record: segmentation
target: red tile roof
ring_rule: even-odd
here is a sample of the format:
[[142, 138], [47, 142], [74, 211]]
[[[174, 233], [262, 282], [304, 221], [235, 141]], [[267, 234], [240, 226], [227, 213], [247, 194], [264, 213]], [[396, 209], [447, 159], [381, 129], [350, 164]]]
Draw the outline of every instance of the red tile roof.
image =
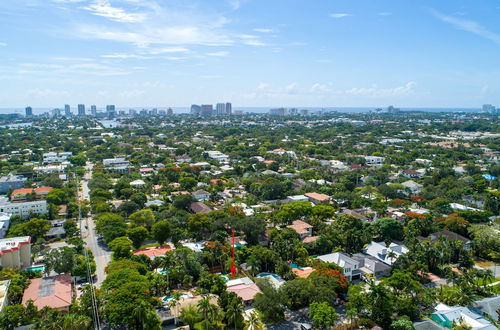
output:
[[69, 307], [72, 302], [73, 293], [72, 288], [72, 278], [70, 274], [61, 274], [61, 275], [50, 277], [32, 279], [30, 284], [24, 293], [22, 302], [25, 306], [29, 300], [32, 300], [37, 308], [41, 309], [46, 306], [57, 309], [61, 309]]
[[51, 187], [40, 187], [38, 188], [22, 188], [13, 190], [11, 195], [13, 196], [16, 195], [24, 195], [32, 193], [34, 191], [37, 195], [42, 193], [46, 193], [50, 192], [53, 188]]
[[318, 201], [325, 202], [330, 200], [330, 196], [327, 196], [329, 195], [318, 193], [313, 192], [309, 193], [303, 194], [307, 197], [311, 199], [317, 200]]
[[251, 283], [253, 284], [241, 284], [237, 285], [227, 288], [227, 291], [236, 293], [239, 297], [241, 297], [243, 301], [248, 301], [253, 300], [253, 299], [257, 293], [261, 293], [261, 291], [255, 283]]
[[309, 224], [303, 221], [299, 220], [295, 220], [292, 224], [287, 226], [287, 228], [290, 228], [294, 230], [299, 234], [305, 234], [309, 233], [309, 230], [308, 229], [314, 227]]
[[149, 257], [149, 258], [153, 258], [159, 256], [163, 256], [168, 252], [174, 249], [174, 248], [167, 244], [163, 246], [159, 247], [140, 249], [133, 251], [134, 256], [135, 255], [145, 255]]
[[292, 272], [294, 272], [296, 276], [302, 278], [306, 278], [310, 276], [313, 271], [314, 273], [315, 269], [313, 268], [300, 269], [298, 268], [292, 268]]

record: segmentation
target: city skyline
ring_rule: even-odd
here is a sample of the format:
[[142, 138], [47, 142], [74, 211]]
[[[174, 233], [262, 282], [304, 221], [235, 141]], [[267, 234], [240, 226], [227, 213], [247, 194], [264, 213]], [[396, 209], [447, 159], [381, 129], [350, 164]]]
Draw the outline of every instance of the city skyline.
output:
[[70, 103], [74, 112], [76, 104], [85, 102], [89, 113], [91, 104], [123, 104], [129, 107], [164, 105], [188, 107], [190, 103], [202, 104], [208, 100], [223, 100], [247, 107], [376, 107], [392, 104], [402, 107], [478, 107], [482, 104], [500, 104], [499, 64], [500, 32], [497, 23], [500, 11], [498, 1], [482, 1], [472, 4], [466, 1], [423, 1], [402, 3], [397, 1], [317, 1], [313, 7], [308, 1], [283, 1], [241, 0], [204, 2], [199, 1], [67, 0], [5, 0], [0, 5], [1, 22], [0, 45], [0, 79], [4, 87], [0, 93], [0, 108], [51, 107]]

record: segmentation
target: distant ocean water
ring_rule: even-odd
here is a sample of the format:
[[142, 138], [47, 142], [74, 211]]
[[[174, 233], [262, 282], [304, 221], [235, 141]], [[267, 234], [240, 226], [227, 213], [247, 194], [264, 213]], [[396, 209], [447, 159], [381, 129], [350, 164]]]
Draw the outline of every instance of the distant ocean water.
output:
[[[288, 108], [307, 109], [313, 111], [317, 111], [322, 109], [325, 111], [333, 111], [349, 113], [360, 113], [374, 111], [378, 107], [304, 107], [297, 106], [293, 107], [285, 107]], [[400, 107], [401, 111], [414, 111], [437, 112], [466, 112], [470, 113], [479, 112], [480, 108], [436, 108], [414, 107]], [[233, 105], [233, 111], [240, 110], [244, 112], [259, 113], [267, 113], [272, 108], [277, 108], [275, 107], [240, 107]], [[165, 110], [169, 107], [147, 106], [143, 107], [117, 107], [117, 111], [124, 110], [128, 112], [129, 109], [133, 109], [137, 111], [144, 109], [149, 109], [156, 108], [159, 110]], [[24, 115], [26, 109], [22, 108], [0, 108], [0, 114], [18, 113]], [[33, 107], [33, 114], [41, 114], [49, 111], [55, 108]], [[188, 113], [191, 107], [172, 107], [175, 113]], [[76, 107], [72, 107], [71, 111], [75, 114], [77, 110]], [[90, 112], [90, 108], [86, 109], [88, 114]], [[106, 110], [100, 108], [98, 112]]]

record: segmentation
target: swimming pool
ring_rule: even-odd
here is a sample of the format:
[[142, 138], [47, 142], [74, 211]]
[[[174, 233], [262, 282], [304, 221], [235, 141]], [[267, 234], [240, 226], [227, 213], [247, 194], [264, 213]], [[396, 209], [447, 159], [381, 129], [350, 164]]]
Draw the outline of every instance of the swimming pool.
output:
[[160, 270], [159, 273], [164, 275], [165, 274], [171, 273], [169, 272], [171, 271], [167, 269], [165, 270]]
[[290, 267], [293, 268], [299, 269], [303, 269], [304, 268], [295, 264], [290, 264]]
[[279, 275], [267, 272], [265, 272], [257, 274], [257, 277], [260, 277], [271, 276], [278, 280], [282, 279], [281, 278]]
[[40, 272], [44, 272], [45, 268], [45, 266], [43, 265], [39, 266], [34, 266], [26, 268], [27, 271]]
[[221, 276], [224, 280], [224, 282], [228, 282], [229, 281], [229, 277], [224, 275], [221, 275]]
[[[168, 303], [175, 298], [172, 296], [165, 296], [162, 300], [167, 303]], [[190, 296], [186, 294], [182, 294], [181, 297], [182, 298], [187, 298]]]

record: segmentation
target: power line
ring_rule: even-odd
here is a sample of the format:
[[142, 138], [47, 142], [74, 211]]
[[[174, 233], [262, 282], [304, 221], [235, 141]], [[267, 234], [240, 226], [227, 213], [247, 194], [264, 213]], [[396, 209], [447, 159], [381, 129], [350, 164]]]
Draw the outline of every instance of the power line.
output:
[[[92, 306], [93, 318], [95, 329], [97, 330], [101, 329], [99, 315], [98, 307], [98, 303], [95, 291], [92, 274], [90, 262], [88, 254], [87, 248], [84, 248], [84, 253], [86, 268], [87, 277], [89, 281], [90, 285], [89, 284], [90, 289]], [[80, 187], [78, 177], [75, 172], [75, 178], [77, 186], [77, 191], [79, 203], [78, 204], [79, 212], [78, 219], [80, 223], [80, 237], [83, 242], [83, 230], [82, 226], [83, 224], [82, 219], [81, 202], [79, 194]]]

